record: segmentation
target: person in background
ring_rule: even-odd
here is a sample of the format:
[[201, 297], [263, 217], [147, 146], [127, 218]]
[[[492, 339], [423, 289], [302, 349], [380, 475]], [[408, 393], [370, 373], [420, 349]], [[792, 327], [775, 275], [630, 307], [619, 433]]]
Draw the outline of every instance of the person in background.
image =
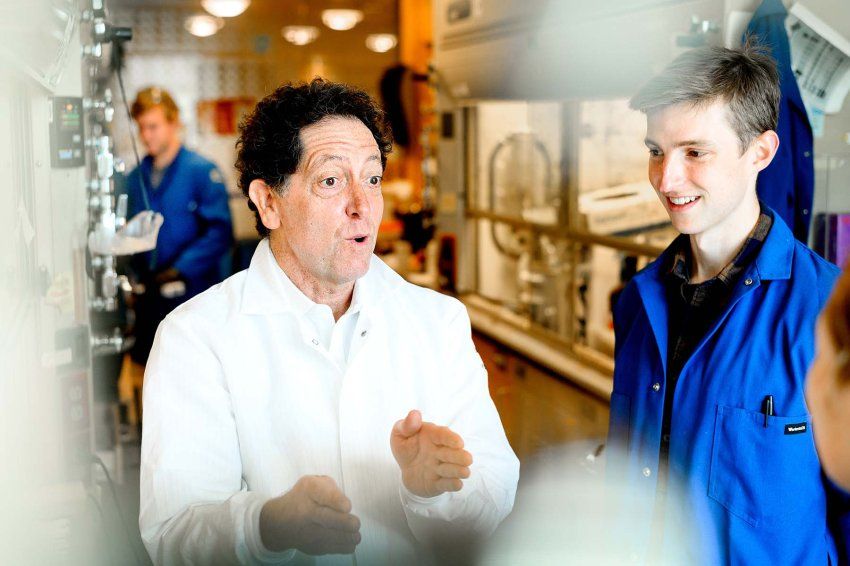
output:
[[845, 269], [818, 320], [816, 330], [816, 355], [807, 379], [806, 397], [812, 416], [814, 437], [822, 465], [828, 477], [845, 490], [850, 491], [850, 271]]
[[[615, 484], [629, 486], [629, 497], [617, 503], [633, 521], [627, 544], [635, 559], [674, 564], [692, 563], [825, 565], [839, 563], [838, 555], [850, 535], [848, 498], [823, 479], [804, 395], [805, 376], [814, 354], [814, 323], [838, 275], [838, 269], [797, 241], [783, 219], [757, 199], [756, 184], [759, 173], [771, 163], [780, 142], [775, 130], [780, 96], [775, 61], [750, 44], [737, 49], [699, 48], [682, 54], [632, 98], [631, 107], [647, 114], [648, 176], [679, 235], [660, 257], [635, 276], [622, 293], [615, 310], [615, 367], [609, 433], [608, 473]], [[708, 519], [697, 524], [699, 544], [686, 556], [673, 554], [680, 524], [705, 509]], [[683, 491], [682, 497], [672, 496], [671, 485]], [[715, 559], [705, 549], [716, 549]]]
[[383, 114], [367, 93], [317, 78], [309, 84], [284, 85], [262, 100], [241, 126], [237, 160], [241, 184], [262, 238], [249, 267], [174, 310], [159, 327], [144, 378], [145, 423], [142, 447], [140, 532], [150, 554], [157, 564], [274, 564], [290, 562], [317, 564], [429, 564], [447, 547], [491, 534], [512, 508], [520, 469], [489, 394], [487, 373], [472, 341], [469, 317], [460, 301], [406, 282], [373, 254], [383, 210], [382, 177], [391, 145]]
[[129, 174], [126, 185], [129, 217], [149, 207], [163, 215], [164, 222], [160, 230], [155, 250], [134, 256], [131, 261], [133, 275], [141, 292], [135, 302], [135, 344], [130, 354], [136, 363], [145, 365], [158, 324], [174, 308], [222, 279], [222, 259], [228, 255], [233, 239], [228, 197], [221, 172], [212, 162], [183, 146], [180, 137], [179, 109], [168, 92], [155, 86], [140, 91], [132, 105], [131, 114], [137, 124], [140, 138], [147, 153], [140, 165]]

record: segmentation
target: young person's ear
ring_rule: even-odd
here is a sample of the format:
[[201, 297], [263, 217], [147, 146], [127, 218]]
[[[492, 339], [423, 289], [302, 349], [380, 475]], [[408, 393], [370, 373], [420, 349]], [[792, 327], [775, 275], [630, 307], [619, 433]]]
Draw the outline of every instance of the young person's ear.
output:
[[757, 171], [762, 171], [771, 163], [778, 149], [780, 143], [777, 133], [772, 130], [768, 130], [756, 137], [751, 144], [753, 151], [753, 164]]

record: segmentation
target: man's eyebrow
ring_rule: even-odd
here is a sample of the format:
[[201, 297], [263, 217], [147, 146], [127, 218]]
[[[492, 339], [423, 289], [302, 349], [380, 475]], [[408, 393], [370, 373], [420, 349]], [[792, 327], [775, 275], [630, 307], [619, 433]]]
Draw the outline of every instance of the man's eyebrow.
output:
[[[676, 148], [689, 146], [706, 147], [714, 147], [715, 143], [708, 140], [684, 140], [674, 143], [672, 147]], [[645, 138], [644, 142], [646, 146], [660, 147], [656, 142], [649, 138]]]
[[314, 162], [309, 163], [309, 167], [319, 167], [325, 164], [330, 161], [349, 161], [344, 157], [339, 155], [331, 154], [324, 154], [315, 158]]
[[[340, 155], [332, 154], [325, 154], [317, 157], [308, 164], [308, 168], [320, 167], [329, 162], [334, 161], [349, 162], [348, 158]], [[381, 158], [379, 154], [372, 154], [367, 158], [366, 162], [380, 162]]]

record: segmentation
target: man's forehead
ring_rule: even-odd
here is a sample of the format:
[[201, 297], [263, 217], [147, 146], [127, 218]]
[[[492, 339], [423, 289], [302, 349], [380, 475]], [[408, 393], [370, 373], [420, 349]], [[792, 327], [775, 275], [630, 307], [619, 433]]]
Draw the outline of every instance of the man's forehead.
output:
[[334, 145], [345, 146], [353, 148], [373, 148], [377, 151], [377, 144], [370, 130], [358, 119], [351, 117], [330, 116], [303, 128], [300, 133], [301, 140], [306, 150], [310, 151]]
[[728, 118], [728, 104], [723, 101], [717, 101], [707, 104], [680, 103], [652, 111], [647, 113], [647, 141], [661, 141], [655, 138], [678, 138], [672, 141], [707, 139], [716, 138], [725, 134], [735, 135]]
[[686, 118], [696, 121], [715, 118], [722, 115], [725, 116], [728, 110], [729, 106], [727, 102], [721, 99], [715, 99], [710, 101], [697, 101], [693, 102], [687, 101], [651, 109], [647, 113], [648, 120], [653, 120], [657, 121], [662, 120], [675, 119], [679, 120]]

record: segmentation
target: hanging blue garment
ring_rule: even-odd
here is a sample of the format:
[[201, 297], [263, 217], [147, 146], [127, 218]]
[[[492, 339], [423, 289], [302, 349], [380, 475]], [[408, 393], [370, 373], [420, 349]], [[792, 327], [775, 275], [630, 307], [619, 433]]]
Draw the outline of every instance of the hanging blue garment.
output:
[[777, 61], [780, 78], [781, 97], [777, 132], [780, 142], [778, 151], [771, 164], [759, 174], [757, 184], [758, 197], [778, 214], [792, 230], [798, 240], [807, 243], [810, 224], [814, 189], [813, 136], [811, 127], [791, 65], [790, 47], [785, 25], [787, 12], [781, 0], [764, 0], [755, 13], [747, 29], [747, 33], [757, 37], [759, 43], [769, 47], [772, 56]]

